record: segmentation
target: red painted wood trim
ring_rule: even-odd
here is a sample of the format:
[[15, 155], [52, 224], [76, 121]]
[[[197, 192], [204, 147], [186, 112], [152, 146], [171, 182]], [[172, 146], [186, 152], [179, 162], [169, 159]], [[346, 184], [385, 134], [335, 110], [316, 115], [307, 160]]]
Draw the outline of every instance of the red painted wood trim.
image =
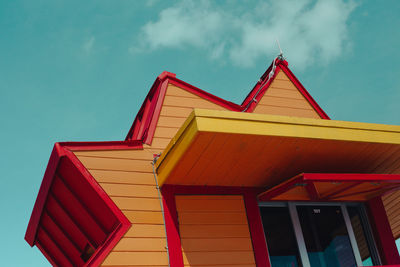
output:
[[[327, 115], [320, 107], [290, 70], [286, 61], [276, 59], [276, 67], [274, 75], [264, 86], [262, 84], [265, 80], [272, 69], [272, 64], [262, 76], [261, 78], [246, 97], [241, 105], [236, 104], [213, 95], [177, 78], [175, 74], [167, 72], [164, 72], [157, 77], [143, 103], [127, 135], [125, 140], [142, 140], [145, 144], [150, 144], [154, 134], [155, 126], [159, 116], [159, 108], [161, 108], [165, 95], [166, 87], [165, 83], [170, 83], [223, 107], [228, 110], [240, 112], [244, 111], [248, 112], [252, 112], [261, 98], [264, 94], [280, 70], [284, 71], [289, 78], [295, 85], [322, 119], [330, 119]], [[150, 98], [151, 111], [144, 114], [148, 104], [147, 103]], [[257, 101], [252, 101], [255, 96]], [[261, 84], [263, 88], [259, 91]]]
[[53, 148], [42, 182], [39, 191], [38, 195], [35, 202], [31, 217], [30, 218], [25, 236], [25, 240], [27, 241], [30, 246], [34, 246], [36, 237], [38, 227], [43, 210], [53, 178], [57, 168], [60, 158], [65, 155], [64, 151], [60, 145], [60, 144], [56, 143]]
[[[260, 80], [252, 91], [251, 95], [251, 98], [246, 99], [245, 102], [250, 103], [248, 108], [247, 108], [246, 112], [251, 113], [252, 113], [258, 104], [258, 103], [264, 95], [267, 90], [276, 77], [281, 68], [280, 67], [280, 62], [279, 60], [276, 66], [275, 71], [273, 75], [269, 81], [266, 84], [262, 85], [262, 82], [263, 84], [266, 77], [267, 80], [270, 71], [273, 69], [269, 70], [269, 71], [267, 76], [261, 81]], [[245, 109], [248, 104], [246, 104], [246, 106], [242, 106], [242, 110], [244, 110]], [[254, 97], [255, 97], [256, 101], [251, 102]], [[258, 90], [260, 90], [258, 94], [257, 95]], [[261, 90], [260, 86], [262, 86]]]
[[207, 92], [194, 86], [179, 79], [175, 78], [170, 78], [170, 83], [186, 90], [198, 96], [225, 108], [228, 110], [235, 111], [240, 111], [242, 107], [232, 102], [226, 100], [214, 95]]
[[68, 150], [75, 151], [99, 150], [123, 150], [130, 149], [128, 150], [135, 149], [143, 149], [143, 145], [141, 140], [130, 140], [126, 141], [113, 141], [85, 142], [61, 142], [58, 144]]
[[170, 266], [174, 266], [183, 267], [183, 258], [181, 248], [181, 243], [179, 233], [179, 227], [175, 201], [175, 195], [243, 195], [244, 203], [246, 211], [256, 264], [259, 267], [270, 267], [268, 252], [257, 201], [257, 194], [261, 192], [263, 188], [235, 187], [205, 186], [194, 186], [172, 185], [164, 184], [162, 190], [164, 204], [167, 234], [167, 240], [169, 249], [170, 261]]
[[79, 160], [71, 151], [65, 150], [65, 154], [72, 162], [77, 168], [95, 191], [117, 217], [120, 224], [109, 236], [102, 246], [96, 250], [95, 254], [92, 256], [85, 266], [99, 266], [103, 261], [108, 254], [112, 249], [129, 229], [131, 225], [130, 221], [116, 205], [89, 172]]
[[257, 195], [253, 192], [245, 192], [243, 195], [244, 201], [249, 227], [253, 248], [255, 258], [256, 266], [259, 267], [270, 267], [271, 265], [269, 259], [269, 255], [267, 246], [263, 227], [260, 212], [258, 205], [257, 199]]
[[397, 249], [393, 235], [381, 197], [377, 197], [368, 201], [367, 204], [369, 213], [369, 217], [374, 234], [383, 264], [393, 265], [400, 266], [400, 258], [399, 253]]
[[44, 247], [39, 243], [41, 242], [36, 242], [36, 244], [35, 244], [45, 257], [50, 263], [53, 266], [58, 266], [56, 262], [53, 259], [47, 252]]
[[[25, 236], [26, 241], [32, 246], [35, 245], [37, 232], [45, 203], [47, 199], [52, 182], [59, 162], [62, 157], [67, 157], [77, 168], [100, 197], [117, 217], [120, 224], [109, 236], [103, 245], [97, 249], [95, 253], [85, 265], [86, 266], [99, 266], [101, 263], [111, 250], [128, 230], [130, 228], [131, 224], [128, 219], [104, 191], [97, 182], [74, 154], [58, 143], [56, 143], [54, 147], [40, 188], [28, 226]], [[81, 143], [79, 141], [77, 147], [91, 147], [91, 143]], [[101, 147], [110, 146], [109, 142], [102, 142]], [[45, 248], [38, 248], [43, 252]], [[49, 259], [48, 255], [44, 253], [45, 257]], [[71, 143], [63, 143], [67, 144], [71, 146]], [[75, 148], [76, 143], [72, 144]]]
[[162, 196], [164, 212], [165, 225], [166, 229], [168, 250], [169, 256], [169, 260], [170, 266], [182, 267], [184, 266], [182, 250], [181, 245], [181, 241], [179, 231], [178, 216], [176, 208], [175, 195], [173, 188], [164, 188], [164, 186], [161, 190], [162, 192]]
[[142, 138], [143, 140], [144, 138], [143, 143], [148, 144], [150, 145], [152, 141], [154, 134], [158, 121], [160, 115], [166, 92], [168, 85], [168, 83], [169, 79], [167, 79], [162, 82], [161, 83], [158, 90], [159, 90], [157, 97], [157, 99], [153, 99], [154, 103], [152, 106], [150, 112], [149, 110], [149, 115], [146, 119], [146, 125], [148, 125], [145, 133]]

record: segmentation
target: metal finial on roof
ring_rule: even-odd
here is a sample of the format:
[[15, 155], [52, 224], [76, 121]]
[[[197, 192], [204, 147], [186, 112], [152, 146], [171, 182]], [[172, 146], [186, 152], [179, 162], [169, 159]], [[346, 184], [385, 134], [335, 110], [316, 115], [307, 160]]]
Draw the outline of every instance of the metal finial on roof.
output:
[[280, 51], [280, 53], [277, 58], [280, 60], [284, 60], [285, 58], [283, 56], [283, 52], [280, 45], [278, 38], [276, 40], [278, 47]]

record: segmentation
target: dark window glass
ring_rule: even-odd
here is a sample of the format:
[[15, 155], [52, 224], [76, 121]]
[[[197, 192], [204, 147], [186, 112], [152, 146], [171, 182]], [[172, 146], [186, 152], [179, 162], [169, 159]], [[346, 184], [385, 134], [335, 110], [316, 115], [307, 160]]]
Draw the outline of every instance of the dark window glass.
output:
[[294, 267], [301, 266], [301, 262], [298, 251], [298, 248], [289, 212], [287, 207], [260, 207], [263, 225], [272, 267]]
[[302, 229], [309, 259], [311, 266], [316, 267], [327, 267], [348, 267], [357, 266], [342, 213], [341, 208], [336, 206], [297, 206], [298, 215]]
[[377, 263], [372, 260], [372, 256], [371, 256], [369, 243], [367, 239], [365, 225], [363, 222], [360, 212], [360, 208], [356, 207], [347, 207], [352, 226], [357, 243], [361, 258], [364, 266], [371, 266]]

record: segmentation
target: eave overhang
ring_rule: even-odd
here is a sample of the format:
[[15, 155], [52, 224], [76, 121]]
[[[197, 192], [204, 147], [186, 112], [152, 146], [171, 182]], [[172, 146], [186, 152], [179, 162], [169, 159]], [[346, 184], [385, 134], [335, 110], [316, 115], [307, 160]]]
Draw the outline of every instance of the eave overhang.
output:
[[353, 201], [367, 201], [375, 197], [400, 189], [400, 175], [396, 174], [366, 174], [344, 173], [303, 173], [292, 178], [272, 188], [267, 190], [258, 196], [260, 201]]
[[31, 215], [25, 236], [25, 240], [32, 246], [36, 245], [50, 262], [56, 266], [98, 266], [108, 254], [130, 227], [131, 223], [100, 186], [74, 154], [72, 151], [90, 150], [131, 149], [142, 149], [142, 142], [133, 141], [87, 142], [67, 142], [55, 144]]
[[156, 163], [159, 184], [226, 186], [243, 186], [271, 188], [290, 178], [302, 173], [369, 173], [381, 174], [400, 173], [400, 126], [291, 117], [223, 111], [216, 111], [195, 109], [166, 148]]

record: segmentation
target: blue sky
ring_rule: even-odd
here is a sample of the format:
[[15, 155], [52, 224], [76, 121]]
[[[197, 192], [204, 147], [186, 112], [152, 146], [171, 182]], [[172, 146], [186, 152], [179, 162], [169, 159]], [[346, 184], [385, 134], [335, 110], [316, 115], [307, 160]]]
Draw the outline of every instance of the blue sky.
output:
[[320, 105], [333, 119], [391, 124], [400, 125], [400, 1], [278, 1], [273, 2], [243, 1], [153, 1], [114, 0], [84, 1], [16, 1], [0, 1], [0, 113], [2, 149], [0, 167], [2, 171], [1, 204], [1, 254], [3, 266], [48, 266], [47, 262], [36, 248], [32, 249], [22, 240], [53, 144], [57, 141], [123, 140], [144, 98], [157, 75], [166, 70], [176, 73], [178, 78], [216, 95], [237, 103], [241, 102], [278, 53], [275, 38], [279, 39], [290, 68]]

